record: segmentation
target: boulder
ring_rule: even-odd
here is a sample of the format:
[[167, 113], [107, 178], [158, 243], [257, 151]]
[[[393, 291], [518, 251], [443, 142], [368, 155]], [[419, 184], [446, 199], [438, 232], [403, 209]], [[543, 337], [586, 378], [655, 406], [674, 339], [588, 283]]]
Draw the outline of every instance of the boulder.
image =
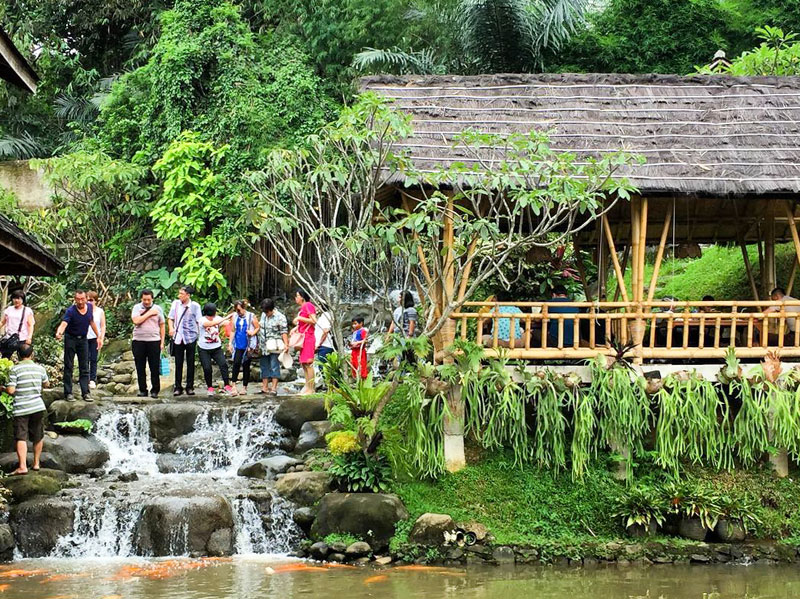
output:
[[49, 423], [66, 422], [81, 419], [85, 419], [95, 423], [100, 417], [101, 411], [97, 404], [80, 400], [73, 402], [69, 402], [62, 400], [51, 402], [48, 412], [48, 419]]
[[50, 388], [42, 390], [42, 398], [48, 410], [52, 403], [58, 400], [62, 400], [64, 397], [63, 389], [59, 387], [60, 388]]
[[117, 363], [111, 366], [111, 370], [115, 375], [124, 374], [129, 374], [129, 375], [135, 371], [135, 362], [126, 360]]
[[325, 559], [328, 554], [330, 550], [329, 546], [325, 542], [321, 541], [312, 544], [309, 549], [309, 552], [312, 558], [319, 560]]
[[212, 431], [203, 431], [201, 432], [194, 432], [179, 436], [171, 441], [167, 446], [167, 451], [171, 453], [182, 454], [195, 452], [196, 453], [203, 453], [205, 448], [215, 441], [219, 433]]
[[451, 517], [445, 514], [425, 513], [420, 516], [415, 522], [409, 535], [409, 542], [415, 544], [437, 546], [444, 544], [444, 533], [454, 530], [456, 527], [455, 523]]
[[188, 456], [171, 453], [166, 453], [164, 454], [159, 454], [156, 460], [157, 467], [161, 473], [181, 473], [191, 471], [193, 460]]
[[55, 439], [45, 436], [44, 443], [44, 451], [50, 453], [62, 466], [64, 471], [70, 473], [84, 473], [91, 469], [101, 467], [109, 458], [109, 453], [105, 445], [93, 435], [82, 436], [74, 435], [59, 435]]
[[20, 552], [24, 557], [42, 557], [51, 553], [60, 537], [71, 534], [73, 530], [74, 506], [71, 501], [55, 497], [38, 497], [13, 506], [10, 511], [10, 524]]
[[291, 431], [296, 438], [300, 433], [302, 427], [305, 422], [326, 420], [327, 414], [324, 405], [324, 400], [313, 398], [288, 398], [283, 400], [275, 413], [275, 421]]
[[51, 470], [43, 469], [38, 472], [31, 471], [26, 475], [9, 476], [1, 480], [1, 485], [11, 492], [12, 501], [16, 503], [20, 503], [38, 495], [54, 495], [60, 491], [62, 487], [62, 482], [67, 479], [66, 473], [56, 470]]
[[[17, 453], [8, 453], [0, 454], [0, 470], [6, 473], [14, 471], [19, 465]], [[40, 464], [42, 468], [58, 470], [63, 470], [61, 463], [55, 459], [53, 455], [44, 451], [40, 457]], [[33, 462], [33, 458], [32, 451], [29, 451], [27, 457], [27, 466], [31, 469]]]
[[381, 551], [387, 547], [390, 538], [394, 535], [396, 523], [409, 517], [408, 512], [400, 499], [396, 495], [363, 493], [329, 493], [320, 500], [316, 518], [311, 529], [311, 538], [321, 539], [330, 534], [350, 534], [368, 542], [374, 551]]
[[178, 403], [174, 404], [162, 404], [151, 407], [148, 412], [151, 434], [157, 442], [167, 443], [180, 436], [192, 431], [198, 416], [203, 413], [204, 409], [201, 405], [187, 403]]
[[325, 437], [332, 429], [331, 423], [327, 420], [309, 421], [304, 423], [301, 428], [297, 443], [295, 447], [295, 452], [300, 454], [314, 448], [324, 448], [327, 446]]
[[308, 533], [315, 517], [315, 511], [310, 507], [300, 507], [294, 511], [293, 516], [294, 521], [306, 534]]
[[130, 373], [125, 373], [123, 374], [116, 374], [112, 377], [112, 381], [117, 384], [130, 385], [132, 378]]
[[243, 465], [237, 472], [237, 475], [252, 478], [273, 480], [277, 474], [284, 473], [291, 467], [302, 463], [300, 460], [286, 455], [276, 455]]
[[347, 557], [351, 559], [354, 558], [368, 556], [372, 550], [369, 544], [363, 541], [358, 541], [351, 544], [346, 548], [345, 553]]
[[313, 505], [322, 498], [330, 490], [331, 476], [324, 472], [315, 472], [305, 471], [286, 474], [279, 478], [276, 485], [276, 489], [279, 494], [289, 500], [302, 506], [309, 506]]
[[206, 555], [211, 554], [213, 549], [215, 555], [230, 555], [232, 544], [233, 517], [230, 504], [223, 496], [163, 496], [151, 498], [145, 501], [135, 532], [135, 546], [140, 554], [156, 556], [177, 555], [188, 553]]
[[132, 350], [128, 350], [124, 352], [123, 352], [121, 356], [121, 360], [123, 361], [132, 362], [134, 361], [134, 356]]
[[13, 550], [15, 546], [13, 532], [9, 524], [2, 523], [4, 524], [0, 524], [0, 561], [5, 562], [13, 560]]

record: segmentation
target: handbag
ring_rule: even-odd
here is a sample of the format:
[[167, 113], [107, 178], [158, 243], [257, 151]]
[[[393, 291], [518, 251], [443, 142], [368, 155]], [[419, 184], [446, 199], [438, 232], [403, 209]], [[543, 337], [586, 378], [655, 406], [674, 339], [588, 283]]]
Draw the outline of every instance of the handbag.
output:
[[305, 339], [305, 335], [299, 332], [298, 328], [295, 327], [290, 331], [289, 336], [289, 347], [292, 349], [302, 349]]
[[[175, 345], [174, 338], [171, 338], [168, 345], [168, 354], [171, 356], [175, 356]], [[176, 334], [179, 329], [179, 327], [189, 308], [189, 306], [187, 306], [176, 324], [175, 328]]]
[[279, 353], [283, 352], [286, 348], [283, 339], [279, 338], [272, 338], [266, 340], [266, 349], [268, 353]]
[[259, 358], [261, 354], [260, 348], [257, 335], [254, 335], [248, 338], [248, 344], [247, 353], [249, 358]]
[[160, 360], [160, 367], [159, 372], [161, 376], [168, 376], [170, 373], [170, 360], [166, 355], [162, 354]]
[[1, 340], [0, 341], [0, 352], [7, 354], [17, 351], [21, 343], [19, 336], [23, 324], [26, 317], [26, 312], [27, 308], [23, 304], [23, 312], [21, 316], [18, 331]]

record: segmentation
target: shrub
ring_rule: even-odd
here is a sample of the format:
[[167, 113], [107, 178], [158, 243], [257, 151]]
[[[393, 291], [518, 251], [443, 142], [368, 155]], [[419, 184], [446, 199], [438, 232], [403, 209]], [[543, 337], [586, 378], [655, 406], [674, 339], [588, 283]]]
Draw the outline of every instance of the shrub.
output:
[[391, 469], [386, 458], [382, 456], [368, 456], [361, 452], [356, 452], [334, 456], [333, 463], [329, 469], [329, 473], [334, 477], [335, 482], [342, 492], [371, 492], [375, 493], [388, 491], [391, 477]]

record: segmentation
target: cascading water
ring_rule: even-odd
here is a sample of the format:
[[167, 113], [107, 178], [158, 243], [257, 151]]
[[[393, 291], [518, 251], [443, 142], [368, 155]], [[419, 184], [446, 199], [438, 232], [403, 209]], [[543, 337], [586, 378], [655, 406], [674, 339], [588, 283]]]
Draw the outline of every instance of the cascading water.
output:
[[157, 458], [150, 436], [150, 429], [149, 420], [146, 413], [140, 409], [135, 409], [128, 411], [110, 411], [101, 415], [94, 428], [94, 435], [107, 446], [109, 453], [108, 469], [133, 470], [148, 474], [157, 474], [159, 470], [156, 462]]
[[[151, 439], [148, 414], [144, 409], [136, 408], [105, 412], [95, 424], [95, 436], [108, 447], [109, 457], [104, 469], [138, 473], [139, 478], [121, 485], [116, 477], [86, 478], [78, 488], [67, 490], [74, 503], [72, 533], [60, 536], [50, 557], [89, 558], [125, 557], [151, 553], [142, 542], [141, 523], [147, 522], [152, 537], [154, 521], [146, 515], [155, 503], [164, 502], [174, 505], [168, 497], [175, 496], [175, 502], [222, 498], [230, 507], [233, 517], [234, 552], [245, 554], [276, 554], [290, 552], [302, 534], [293, 519], [292, 504], [278, 496], [263, 482], [235, 476], [240, 465], [276, 453], [285, 432], [274, 420], [275, 405], [260, 405], [256, 407], [219, 408], [212, 405], [198, 416], [193, 432], [178, 438], [178, 447], [170, 449], [187, 458], [185, 473], [159, 474], [157, 451]], [[166, 552], [175, 555], [189, 554], [189, 538], [197, 521], [189, 522], [190, 512], [179, 509], [177, 516], [156, 526], [157, 534], [166, 539]]]
[[282, 429], [274, 420], [275, 406], [265, 406], [257, 411], [238, 408], [215, 413], [208, 409], [198, 416], [193, 432], [183, 437], [184, 445], [178, 449], [178, 454], [187, 457], [193, 472], [215, 473], [234, 476], [242, 465], [273, 453], [279, 445], [282, 435]]

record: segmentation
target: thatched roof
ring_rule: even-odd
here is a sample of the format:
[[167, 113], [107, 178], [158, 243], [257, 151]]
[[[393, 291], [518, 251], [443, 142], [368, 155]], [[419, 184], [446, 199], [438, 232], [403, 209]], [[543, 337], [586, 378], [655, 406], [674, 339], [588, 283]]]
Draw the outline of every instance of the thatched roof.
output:
[[38, 76], [12, 42], [1, 26], [0, 28], [0, 78], [24, 90], [35, 93], [39, 79]]
[[54, 255], [5, 216], [0, 215], [0, 275], [55, 276], [64, 268], [64, 264]]
[[646, 157], [646, 164], [632, 166], [623, 173], [645, 194], [761, 195], [800, 193], [800, 77], [758, 77], [592, 74], [543, 74], [533, 75], [437, 76], [374, 76], [361, 79], [361, 89], [393, 99], [396, 107], [413, 115], [415, 134], [403, 143], [422, 171], [454, 161], [468, 161], [475, 158], [452, 146], [453, 136], [467, 129], [493, 133], [526, 132], [535, 129], [551, 132], [552, 147], [590, 157], [621, 149]]

